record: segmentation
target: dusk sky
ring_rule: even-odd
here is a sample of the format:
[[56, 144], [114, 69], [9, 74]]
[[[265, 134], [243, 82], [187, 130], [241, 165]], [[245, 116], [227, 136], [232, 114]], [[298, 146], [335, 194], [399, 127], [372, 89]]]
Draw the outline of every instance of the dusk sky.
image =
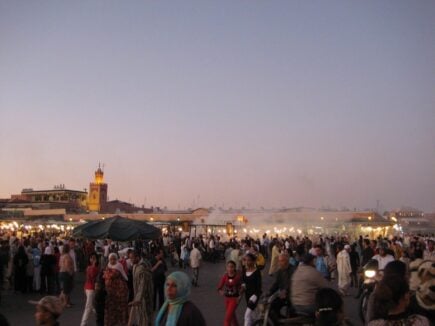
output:
[[109, 185], [109, 198], [175, 209], [204, 206], [247, 207], [329, 207], [370, 208], [379, 200], [384, 210], [409, 206], [435, 213], [435, 1], [138, 1], [57, 1], [0, 1], [0, 198], [7, 198], [25, 188], [50, 189], [56, 184], [64, 184], [69, 189], [87, 189], [99, 162], [105, 163], [105, 180]]

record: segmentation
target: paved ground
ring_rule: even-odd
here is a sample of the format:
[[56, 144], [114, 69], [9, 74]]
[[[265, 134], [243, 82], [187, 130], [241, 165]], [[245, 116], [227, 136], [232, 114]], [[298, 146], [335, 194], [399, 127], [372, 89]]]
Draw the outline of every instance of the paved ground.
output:
[[[214, 264], [204, 263], [200, 272], [200, 276], [199, 287], [192, 289], [191, 299], [201, 310], [209, 326], [220, 326], [223, 324], [224, 310], [223, 299], [217, 293], [215, 289], [220, 277], [224, 272], [224, 262]], [[2, 302], [0, 306], [0, 312], [5, 315], [13, 326], [27, 326], [34, 325], [34, 315], [35, 307], [27, 302], [30, 300], [39, 300], [42, 296], [35, 294], [15, 294], [11, 291], [7, 291], [2, 293]], [[61, 326], [73, 326], [80, 325], [81, 316], [84, 308], [85, 298], [82, 289], [84, 274], [80, 273], [77, 277], [77, 285], [73, 292], [72, 300], [75, 304], [72, 308], [66, 309], [60, 319]], [[352, 321], [354, 325], [362, 325], [358, 318], [358, 301], [352, 297], [345, 297], [345, 312], [347, 317]], [[268, 289], [273, 279], [267, 275], [263, 277], [263, 288]], [[238, 309], [239, 322], [243, 322], [243, 313], [246, 306], [243, 302]], [[93, 317], [90, 326], [96, 325]], [[170, 271], [175, 270], [170, 267]], [[191, 270], [186, 270], [189, 274]]]

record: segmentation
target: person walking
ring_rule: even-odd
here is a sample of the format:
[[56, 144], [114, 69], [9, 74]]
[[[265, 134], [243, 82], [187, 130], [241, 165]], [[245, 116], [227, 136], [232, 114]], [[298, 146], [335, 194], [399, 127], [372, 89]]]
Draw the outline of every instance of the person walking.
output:
[[70, 249], [69, 245], [65, 244], [63, 248], [63, 252], [60, 258], [59, 265], [59, 278], [61, 285], [61, 293], [60, 298], [62, 302], [67, 308], [71, 307], [70, 295], [72, 291], [73, 287], [73, 283], [74, 265], [73, 261], [69, 253]]
[[160, 249], [155, 257], [151, 262], [152, 267], [151, 270], [153, 274], [154, 298], [153, 302], [154, 304], [154, 310], [159, 309], [162, 305], [164, 301], [164, 286], [165, 282], [167, 267], [166, 263], [164, 259], [164, 252]]
[[211, 262], [215, 263], [216, 259], [216, 254], [215, 249], [216, 245], [215, 240], [213, 235], [211, 235], [210, 238], [209, 243], [208, 241], [209, 256]]
[[219, 283], [218, 288], [219, 293], [225, 297], [225, 305], [226, 311], [224, 321], [224, 326], [239, 326], [237, 319], [236, 310], [241, 297], [241, 288], [242, 282], [240, 274], [236, 271], [236, 263], [232, 261], [228, 261], [226, 265], [226, 272], [221, 279]]
[[349, 254], [350, 261], [352, 273], [351, 271], [351, 285], [356, 288], [359, 288], [358, 275], [357, 273], [360, 265], [360, 257], [358, 253], [356, 251], [356, 244], [352, 244], [351, 246], [351, 250]]
[[93, 305], [95, 296], [95, 285], [97, 277], [99, 273], [98, 261], [96, 253], [92, 253], [88, 255], [89, 259], [89, 264], [86, 270], [86, 280], [84, 286], [86, 296], [86, 300], [85, 309], [82, 318], [81, 322], [81, 326], [86, 326], [88, 323], [89, 317], [93, 309]]
[[34, 290], [33, 289], [34, 267], [33, 262], [32, 248], [29, 246], [25, 248], [26, 253], [28, 257], [28, 262], [26, 268], [26, 284], [25, 291], [30, 293]]
[[146, 264], [138, 251], [133, 251], [131, 255], [133, 266], [133, 280], [134, 298], [128, 305], [132, 307], [131, 309], [129, 321], [129, 326], [146, 326], [151, 325], [153, 313], [153, 297], [154, 299], [153, 291], [153, 276], [149, 264]]
[[51, 247], [47, 244], [46, 244], [43, 251], [45, 253], [41, 257], [41, 286], [40, 291], [42, 295], [42, 293], [55, 294], [55, 279], [56, 259], [54, 255], [53, 256], [53, 251]]
[[242, 275], [242, 282], [246, 300], [247, 306], [244, 317], [244, 326], [252, 326], [254, 321], [254, 311], [258, 303], [261, 294], [262, 288], [262, 283], [261, 272], [257, 269], [255, 263], [257, 258], [251, 253], [245, 254], [245, 269]]
[[271, 253], [271, 262], [269, 270], [269, 276], [273, 276], [274, 273], [278, 271], [279, 267], [278, 262], [278, 257], [280, 253], [280, 244], [279, 244], [277, 239], [274, 239], [274, 242]]
[[196, 246], [198, 246], [194, 242], [192, 250], [190, 254], [190, 265], [193, 271], [193, 274], [192, 285], [198, 287], [199, 271], [200, 265], [200, 261], [202, 258], [200, 251], [198, 250]]
[[337, 258], [338, 283], [338, 287], [340, 292], [343, 296], [346, 296], [349, 287], [351, 282], [351, 277], [352, 269], [351, 267], [349, 253], [351, 249], [347, 243], [342, 250], [338, 253]]
[[117, 255], [114, 253], [110, 253], [108, 259], [108, 263], [104, 273], [105, 286], [106, 292], [104, 319], [104, 326], [123, 326], [127, 324], [128, 316], [128, 291], [127, 282], [128, 278], [122, 265], [117, 260]]
[[236, 270], [240, 273], [242, 272], [241, 257], [241, 252], [240, 247], [238, 243], [234, 243], [236, 244], [232, 244], [232, 248], [233, 248], [229, 256], [229, 260], [234, 261], [236, 265]]
[[105, 303], [107, 295], [106, 288], [105, 290], [104, 270], [100, 270], [100, 271], [96, 279], [95, 286], [94, 305], [96, 317], [96, 325], [99, 326], [104, 326], [104, 321]]
[[188, 247], [186, 243], [184, 243], [181, 247], [181, 249], [180, 260], [182, 264], [182, 268], [185, 269], [188, 267], [189, 263], [189, 251]]
[[26, 291], [26, 274], [28, 261], [28, 257], [26, 252], [24, 246], [20, 245], [17, 252], [13, 257], [14, 277], [14, 288], [15, 292], [21, 291], [19, 292], [25, 293]]
[[33, 275], [34, 275], [33, 280], [33, 290], [37, 292], [39, 292], [41, 287], [41, 267], [40, 263], [41, 257], [41, 251], [38, 247], [36, 243], [32, 246], [32, 256], [34, 272]]

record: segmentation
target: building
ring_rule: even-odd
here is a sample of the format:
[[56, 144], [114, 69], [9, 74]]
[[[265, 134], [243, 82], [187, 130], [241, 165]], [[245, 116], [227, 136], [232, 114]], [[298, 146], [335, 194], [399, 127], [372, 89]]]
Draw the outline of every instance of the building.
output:
[[100, 213], [105, 214], [109, 213], [109, 214], [130, 213], [128, 214], [135, 213], [151, 213], [153, 210], [149, 208], [145, 208], [143, 207], [141, 208], [134, 205], [134, 204], [118, 200], [111, 200], [113, 201], [108, 201], [101, 207], [100, 212]]
[[8, 203], [5, 203], [4, 207], [12, 209], [30, 208], [37, 209], [63, 209], [71, 213], [80, 213], [86, 211], [87, 205], [87, 192], [85, 191], [66, 189], [64, 185], [58, 185], [50, 190], [45, 190], [23, 189], [21, 193], [22, 194], [12, 195]]
[[98, 212], [102, 211], [107, 202], [107, 193], [108, 185], [104, 181], [104, 173], [99, 164], [99, 168], [95, 172], [95, 178], [93, 183], [90, 183], [89, 194], [87, 205], [88, 210], [94, 212]]
[[401, 225], [406, 232], [421, 232], [423, 233], [429, 230], [431, 226], [430, 221], [426, 217], [423, 211], [410, 207], [403, 207], [396, 210], [391, 211], [389, 215], [390, 219], [395, 222]]

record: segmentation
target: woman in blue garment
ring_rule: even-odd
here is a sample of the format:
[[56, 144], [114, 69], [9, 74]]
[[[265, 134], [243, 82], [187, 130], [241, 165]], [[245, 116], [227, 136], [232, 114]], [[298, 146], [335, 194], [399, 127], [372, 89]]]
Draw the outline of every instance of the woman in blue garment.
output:
[[199, 310], [188, 298], [190, 294], [191, 282], [186, 273], [178, 271], [168, 275], [165, 284], [165, 301], [157, 315], [155, 323], [156, 326], [205, 326], [206, 324], [204, 318]]

